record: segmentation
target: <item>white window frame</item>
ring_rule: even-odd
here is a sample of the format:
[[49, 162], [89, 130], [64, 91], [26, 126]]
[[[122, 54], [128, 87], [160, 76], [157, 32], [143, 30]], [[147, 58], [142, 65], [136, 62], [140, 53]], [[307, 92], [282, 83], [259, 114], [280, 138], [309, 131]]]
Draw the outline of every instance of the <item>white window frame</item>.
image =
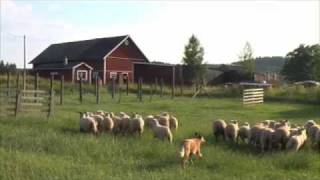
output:
[[111, 72], [110, 72], [109, 76], [111, 80], [114, 76], [115, 80], [117, 77], [117, 72], [113, 72], [115, 71]]
[[80, 80], [80, 76], [79, 75], [83, 73], [84, 75], [85, 73], [84, 78], [82, 78], [83, 81], [87, 81], [88, 79], [88, 71], [86, 70], [77, 70], [76, 73], [77, 71], [76, 75], [77, 73], [77, 80], [79, 81]]

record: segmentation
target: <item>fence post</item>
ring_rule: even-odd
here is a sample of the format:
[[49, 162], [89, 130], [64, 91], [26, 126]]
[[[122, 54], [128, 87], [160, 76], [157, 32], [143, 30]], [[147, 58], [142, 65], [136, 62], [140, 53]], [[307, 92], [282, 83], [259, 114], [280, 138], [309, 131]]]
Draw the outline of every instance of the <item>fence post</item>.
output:
[[152, 101], [153, 93], [154, 93], [152, 83], [150, 85], [150, 97], [149, 101], [151, 102]]
[[112, 94], [111, 92], [112, 99], [114, 99], [115, 91], [115, 79], [113, 76], [112, 81]]
[[63, 105], [64, 99], [64, 75], [61, 75], [60, 79], [61, 77], [60, 82], [60, 105]]
[[11, 72], [7, 71], [7, 96], [10, 96], [10, 73]]
[[49, 109], [47, 117], [48, 119], [49, 117], [54, 115], [54, 93], [53, 89], [51, 89], [50, 94], [50, 98]]
[[118, 92], [119, 96], [118, 103], [122, 102], [121, 101], [121, 97], [122, 93], [121, 91], [122, 91], [123, 77], [122, 74], [119, 75], [118, 88]]
[[20, 74], [21, 73], [17, 72], [16, 83], [16, 88], [18, 92], [19, 87], [20, 75]]
[[164, 81], [162, 77], [160, 80], [160, 97], [164, 96], [163, 95], [163, 91]]
[[142, 99], [142, 79], [140, 76], [139, 81], [139, 100], [141, 103]]
[[130, 94], [129, 93], [129, 76], [127, 76], [126, 81], [126, 95]]
[[82, 76], [80, 76], [79, 85], [79, 99], [81, 104], [82, 104], [83, 96], [82, 92], [83, 94], [82, 85]]
[[16, 98], [15, 109], [15, 117], [17, 117], [17, 115], [20, 110], [20, 105], [21, 95], [21, 91], [19, 90], [17, 90]]
[[38, 78], [39, 74], [37, 72], [34, 76], [34, 89], [37, 90], [38, 90]]
[[95, 85], [96, 93], [95, 91], [96, 95], [96, 103], [99, 104], [100, 102], [100, 90], [99, 85], [100, 87], [99, 81], [99, 77], [97, 73], [95, 80]]
[[183, 67], [181, 64], [179, 73], [180, 79], [180, 94], [182, 97], [183, 93], [183, 88], [184, 84], [183, 80], [184, 82], [183, 75]]
[[172, 83], [171, 87], [172, 85], [171, 90], [171, 97], [173, 100], [175, 93], [175, 66], [173, 66], [172, 69]]
[[158, 78], [156, 76], [155, 81], [154, 93], [157, 94], [157, 90], [158, 82]]

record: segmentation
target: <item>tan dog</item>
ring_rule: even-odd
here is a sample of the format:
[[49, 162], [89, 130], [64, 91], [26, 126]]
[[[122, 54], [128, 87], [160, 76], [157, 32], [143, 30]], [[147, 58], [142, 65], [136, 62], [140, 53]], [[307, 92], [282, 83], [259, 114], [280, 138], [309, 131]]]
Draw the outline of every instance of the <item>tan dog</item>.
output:
[[182, 159], [181, 163], [183, 168], [185, 168], [185, 165], [188, 160], [189, 159], [191, 155], [195, 155], [199, 158], [203, 157], [202, 156], [201, 151], [200, 153], [201, 148], [201, 144], [205, 142], [205, 138], [197, 133], [195, 133], [195, 137], [190, 139], [185, 139], [182, 143], [181, 149], [180, 151], [180, 155]]

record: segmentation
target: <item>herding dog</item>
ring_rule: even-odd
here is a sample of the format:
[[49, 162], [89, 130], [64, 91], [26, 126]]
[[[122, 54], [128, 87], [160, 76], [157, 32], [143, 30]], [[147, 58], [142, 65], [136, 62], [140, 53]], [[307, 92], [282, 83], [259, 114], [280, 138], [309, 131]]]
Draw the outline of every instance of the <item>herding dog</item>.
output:
[[180, 156], [182, 159], [181, 164], [184, 169], [185, 167], [185, 165], [188, 160], [189, 159], [191, 155], [195, 155], [199, 158], [198, 159], [202, 157], [202, 155], [200, 151], [201, 149], [201, 144], [205, 142], [205, 141], [204, 137], [197, 133], [195, 133], [195, 137], [190, 139], [185, 139], [182, 143], [180, 152]]

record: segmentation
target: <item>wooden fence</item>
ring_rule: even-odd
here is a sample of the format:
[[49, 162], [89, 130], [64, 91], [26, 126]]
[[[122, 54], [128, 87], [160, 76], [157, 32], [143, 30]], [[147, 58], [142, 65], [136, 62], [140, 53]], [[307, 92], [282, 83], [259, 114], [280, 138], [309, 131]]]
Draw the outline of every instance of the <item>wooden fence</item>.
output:
[[33, 90], [19, 90], [16, 96], [15, 115], [17, 116], [19, 113], [24, 112], [41, 112], [46, 113], [48, 117], [52, 116], [54, 111], [54, 91]]
[[246, 105], [262, 103], [264, 102], [264, 89], [262, 88], [257, 88], [255, 89], [244, 89], [243, 92], [243, 104]]

